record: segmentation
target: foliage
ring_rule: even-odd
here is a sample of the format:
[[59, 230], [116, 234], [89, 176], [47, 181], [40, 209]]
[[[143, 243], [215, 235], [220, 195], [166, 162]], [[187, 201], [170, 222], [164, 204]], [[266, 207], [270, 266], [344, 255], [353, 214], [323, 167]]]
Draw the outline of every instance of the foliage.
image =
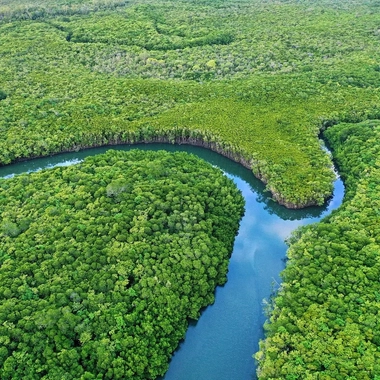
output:
[[171, 355], [186, 331], [188, 318], [198, 318], [201, 308], [213, 302], [215, 286], [225, 283], [229, 256], [244, 207], [244, 200], [232, 182], [222, 172], [194, 156], [182, 153], [148, 152], [135, 150], [128, 152], [112, 151], [85, 159], [82, 163], [69, 167], [62, 167], [0, 180], [0, 219], [4, 221], [0, 234], [0, 379], [153, 379], [165, 372]]
[[[87, 64], [96, 70], [134, 77], [175, 78], [204, 80], [243, 77], [264, 73], [283, 74], [317, 71], [337, 71], [334, 66], [343, 65], [338, 71], [342, 73], [350, 64], [347, 60], [362, 58], [363, 48], [374, 53], [377, 48], [378, 17], [369, 4], [352, 4], [335, 8], [331, 2], [323, 5], [313, 2], [301, 5], [295, 2], [271, 3], [260, 1], [193, 2], [181, 1], [175, 4], [156, 0], [149, 4], [137, 2], [134, 6], [111, 13], [99, 12], [83, 17], [74, 17], [54, 20], [54, 24], [71, 36], [70, 42], [97, 43], [97, 52], [87, 60]], [[351, 77], [349, 81], [354, 84], [364, 79]], [[212, 59], [217, 64], [212, 68], [206, 64]]]
[[379, 212], [380, 174], [380, 120], [355, 124], [340, 124], [328, 129], [325, 133], [347, 187], [344, 203], [340, 208], [320, 223], [304, 228], [300, 237], [294, 238], [288, 252], [289, 259], [288, 264], [282, 275], [285, 282], [276, 297], [270, 321], [267, 325], [267, 339], [261, 343], [261, 350], [256, 356], [259, 361], [259, 379], [374, 379], [380, 372], [380, 326], [378, 319], [380, 308], [380, 216]]
[[107, 1], [51, 0], [41, 3], [18, 0], [3, 3], [0, 7], [3, 19], [0, 23], [0, 87], [8, 96], [0, 102], [0, 163], [5, 164], [24, 158], [107, 144], [163, 139], [172, 142], [205, 142], [206, 146], [244, 160], [266, 184], [277, 200], [290, 207], [320, 204], [331, 194], [333, 176], [330, 159], [321, 148], [317, 138], [320, 127], [341, 121], [358, 121], [379, 115], [379, 15], [375, 2], [347, 1], [280, 1], [276, 2], [236, 0], [216, 1]]
[[[274, 198], [289, 207], [321, 204], [331, 193], [333, 176], [331, 162], [318, 141], [320, 131], [335, 124], [380, 118], [380, 97], [379, 0], [373, 0], [176, 0], [48, 0], [41, 2], [26, 0], [2, 0], [0, 8], [0, 165], [21, 159], [108, 144], [159, 141], [202, 144], [242, 162], [266, 183]], [[329, 219], [294, 238], [282, 293], [278, 295], [261, 361], [261, 378], [312, 378], [316, 372], [322, 378], [369, 378], [378, 372], [378, 331], [374, 315], [378, 312], [377, 266], [378, 218], [376, 213], [377, 123], [351, 126], [345, 124], [329, 129], [327, 134], [334, 148], [347, 185], [347, 195], [344, 207]], [[117, 378], [119, 365], [114, 356], [121, 344], [136, 345], [135, 337], [120, 343], [119, 331], [135, 320], [122, 321], [124, 309], [111, 321], [116, 326], [111, 335], [99, 332], [104, 320], [98, 319], [115, 300], [106, 292], [85, 294], [91, 284], [83, 285], [81, 290], [69, 289], [71, 294], [56, 292], [63, 284], [58, 274], [43, 291], [57, 308], [66, 307], [67, 297], [74, 297], [70, 308], [35, 317], [29, 303], [38, 303], [40, 295], [35, 289], [55, 267], [36, 280], [36, 286], [26, 282], [36, 263], [30, 263], [9, 269], [20, 275], [3, 293], [8, 299], [4, 313], [8, 319], [0, 328], [6, 332], [0, 350], [0, 357], [7, 358], [2, 370], [8, 374], [33, 368], [31, 354], [25, 347], [36, 347], [42, 377], [50, 367], [65, 369], [66, 363], [81, 363], [75, 352], [88, 343], [91, 350], [82, 354], [90, 364], [105, 372], [97, 357], [108, 355], [104, 362], [111, 372], [107, 376]], [[1, 261], [8, 265], [16, 255], [26, 252], [40, 261], [45, 259], [44, 233], [52, 228], [46, 227], [30, 205], [28, 217], [17, 219], [19, 204], [15, 200], [13, 211], [3, 216], [0, 227], [2, 238], [13, 249], [0, 251]], [[98, 181], [103, 195], [88, 193], [89, 198], [119, 207], [125, 197], [136, 189], [123, 176], [111, 179], [107, 182]], [[54, 338], [52, 331], [65, 332], [86, 306], [99, 304], [99, 314], [89, 312], [76, 331], [74, 349], [68, 344], [72, 336]], [[184, 330], [178, 321], [178, 336], [156, 357], [151, 357], [155, 373], [161, 373], [168, 356]], [[76, 235], [69, 241], [71, 258], [78, 254], [76, 246], [87, 232], [76, 226], [65, 230], [62, 236]], [[76, 199], [67, 194], [63, 198], [82, 215], [87, 208], [83, 193]], [[133, 233], [149, 240], [142, 215], [136, 215]], [[134, 329], [133, 335], [145, 331], [154, 345], [162, 330], [150, 335], [150, 320]], [[46, 204], [46, 220], [63, 218], [58, 204]], [[35, 251], [20, 244], [30, 231], [34, 231]], [[118, 229], [114, 241], [122, 247], [133, 243]], [[20, 334], [35, 329], [36, 321], [42, 326], [28, 342], [21, 341]], [[86, 247], [90, 258], [105, 236], [101, 230], [93, 247]], [[13, 311], [12, 291], [19, 295], [24, 307]], [[128, 298], [141, 296], [137, 283], [128, 288]], [[152, 248], [139, 241], [143, 261], [145, 251], [153, 257]], [[95, 333], [86, 330], [91, 321], [100, 340], [92, 343]], [[133, 202], [146, 202], [144, 187]], [[37, 205], [49, 202], [37, 193]], [[24, 331], [14, 327], [17, 320], [22, 320]], [[19, 191], [33, 185], [25, 179]], [[170, 228], [175, 229], [178, 221], [170, 219]], [[70, 257], [61, 264], [71, 269]], [[47, 249], [63, 251], [62, 244]], [[94, 268], [88, 262], [81, 273]], [[145, 372], [143, 360], [136, 370]], [[85, 378], [91, 378], [91, 373], [78, 372]], [[111, 225], [106, 223], [104, 229], [111, 234]], [[135, 309], [146, 307], [144, 300]], [[141, 350], [150, 351], [150, 347], [141, 345]], [[196, 316], [196, 306], [188, 315]], [[53, 173], [67, 173], [62, 168]], [[165, 302], [156, 308], [167, 308]], [[59, 378], [59, 372], [48, 375]], [[0, 203], [9, 197], [3, 194]], [[80, 269], [84, 263], [75, 261]]]

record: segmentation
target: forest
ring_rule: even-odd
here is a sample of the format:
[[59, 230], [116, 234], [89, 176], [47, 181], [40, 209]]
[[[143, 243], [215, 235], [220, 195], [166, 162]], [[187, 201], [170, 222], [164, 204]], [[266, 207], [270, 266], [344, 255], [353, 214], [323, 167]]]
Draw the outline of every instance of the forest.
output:
[[[375, 379], [380, 376], [379, 360], [378, 217], [377, 158], [380, 111], [380, 4], [378, 0], [129, 0], [47, 0], [41, 3], [29, 0], [1, 0], [0, 11], [0, 165], [66, 151], [120, 143], [161, 142], [202, 145], [245, 165], [263, 182], [273, 198], [290, 209], [322, 204], [331, 197], [333, 180], [332, 159], [323, 148], [322, 138], [329, 143], [347, 190], [343, 206], [319, 224], [295, 231], [290, 239], [287, 266], [280, 291], [274, 296], [266, 325], [267, 337], [256, 356], [259, 364], [258, 379]], [[219, 262], [195, 259], [185, 264], [200, 266], [188, 271], [190, 284], [194, 275], [213, 263], [216, 275], [196, 284], [205, 286], [189, 293], [190, 304], [173, 295], [174, 315], [161, 317], [175, 319], [176, 329], [155, 325], [142, 311], [148, 307], [144, 299], [130, 321], [121, 318], [120, 301], [140, 296], [141, 288], [149, 294], [156, 271], [166, 273], [161, 263], [145, 279], [138, 270], [158, 259], [148, 242], [154, 235], [165, 249], [196, 254], [193, 246], [178, 250], [166, 239], [169, 232], [179, 239], [178, 220], [167, 217], [151, 225], [144, 225], [151, 210], [140, 208], [159, 195], [144, 182], [131, 202], [125, 204], [125, 215], [121, 212], [123, 197], [137, 189], [109, 162], [126, 160], [149, 184], [150, 176], [161, 176], [159, 160], [170, 161], [170, 191], [176, 192], [180, 174], [200, 165], [191, 158], [139, 155], [125, 159], [112, 152], [105, 158], [93, 158], [78, 166], [0, 182], [1, 270], [1, 378], [61, 378], [61, 371], [79, 371], [85, 380], [96, 372], [109, 378], [152, 378], [164, 372], [171, 353], [186, 329], [186, 317], [196, 318], [200, 307], [211, 302], [214, 287], [224, 279], [228, 257], [242, 211], [241, 197], [220, 177], [212, 183], [213, 170], [202, 181], [205, 191], [230, 192], [234, 218], [211, 216], [223, 212], [217, 203], [209, 206], [212, 223], [219, 223], [214, 231], [205, 218], [199, 231], [210, 252], [224, 252]], [[122, 345], [130, 345], [140, 331], [166, 335], [164, 345], [155, 351], [143, 344], [141, 349], [152, 352], [154, 364], [133, 367], [136, 358], [119, 355]], [[103, 280], [84, 284], [81, 277], [70, 279], [70, 286], [57, 293], [72, 265], [83, 266], [83, 272], [114, 266]], [[125, 249], [127, 263], [106, 262], [103, 253], [119, 252], [131, 244], [139, 246], [137, 250]], [[176, 193], [164, 202], [174, 213], [184, 195]], [[30, 333], [38, 325], [51, 344], [41, 347], [40, 336]], [[109, 242], [90, 236], [95, 223], [100, 225], [99, 235], [111, 237]], [[178, 279], [167, 278], [172, 286], [161, 288], [163, 293], [172, 291]], [[98, 367], [98, 356], [107, 355], [107, 368]], [[101, 201], [106, 213], [101, 216], [94, 205]], [[185, 187], [190, 204], [195, 189]], [[54, 278], [57, 265], [68, 270]], [[77, 332], [69, 328], [75, 319], [81, 327]], [[101, 335], [100, 330], [106, 325], [111, 334]], [[142, 323], [131, 333], [135, 318]], [[115, 309], [97, 320], [112, 304]], [[100, 246], [93, 253], [88, 241]], [[107, 297], [97, 295], [114, 287]], [[132, 229], [133, 238], [119, 225]], [[56, 341], [48, 335], [60, 330]], [[119, 343], [124, 330], [129, 338]], [[231, 233], [223, 240], [225, 227]], [[111, 220], [121, 213], [123, 220]], [[141, 214], [131, 213], [134, 206]], [[96, 167], [105, 179], [96, 175]], [[66, 221], [61, 206], [70, 219]], [[193, 219], [190, 213], [181, 217]]]
[[0, 338], [0, 379], [153, 379], [167, 371], [169, 358], [186, 331], [188, 318], [197, 319], [201, 308], [213, 303], [215, 286], [225, 283], [229, 256], [244, 208], [244, 200], [234, 184], [219, 170], [199, 159], [184, 153], [146, 152], [135, 150], [124, 152], [110, 150], [105, 154], [88, 158], [78, 165], [57, 168], [0, 180]]
[[342, 176], [346, 185], [345, 201], [341, 207], [320, 223], [295, 231], [289, 240], [288, 263], [282, 274], [284, 282], [274, 301], [270, 321], [267, 325], [267, 340], [261, 343], [261, 351], [255, 355], [260, 362], [260, 379], [315, 379], [315, 373], [322, 379], [378, 379], [380, 372], [380, 326], [379, 322], [380, 308], [380, 216], [379, 212], [380, 170], [380, 121], [370, 121], [357, 124], [340, 124], [328, 129], [325, 135], [332, 148]]
[[266, 183], [274, 198], [291, 208], [321, 203], [331, 195], [333, 176], [330, 159], [321, 148], [318, 138], [320, 126], [339, 121], [356, 121], [377, 117], [379, 113], [378, 10], [376, 1], [361, 2], [347, 1], [301, 2], [231, 1], [134, 1], [126, 3], [116, 2], [76, 1], [48, 1], [40, 5], [24, 1], [5, 2], [0, 8], [1, 91], [4, 99], [0, 101], [0, 162], [6, 164], [21, 159], [92, 146], [124, 142], [163, 140], [170, 142], [202, 142], [207, 146], [244, 162]]

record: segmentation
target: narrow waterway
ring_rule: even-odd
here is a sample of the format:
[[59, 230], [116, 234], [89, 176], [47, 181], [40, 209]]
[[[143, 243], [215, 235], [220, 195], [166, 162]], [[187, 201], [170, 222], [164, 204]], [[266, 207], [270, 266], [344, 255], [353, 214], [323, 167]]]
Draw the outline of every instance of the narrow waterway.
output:
[[[184, 151], [195, 154], [223, 170], [226, 175], [231, 178], [242, 192], [246, 202], [246, 209], [235, 243], [229, 266], [228, 281], [224, 286], [216, 289], [215, 303], [204, 310], [199, 320], [191, 322], [185, 338], [173, 356], [169, 369], [162, 380], [255, 380], [255, 363], [251, 355], [258, 350], [258, 341], [264, 337], [263, 327], [266, 317], [264, 313], [265, 305], [271, 294], [280, 284], [279, 274], [285, 265], [286, 246], [284, 240], [293, 230], [302, 225], [318, 221], [340, 205], [344, 194], [343, 184], [339, 179], [335, 181], [334, 197], [323, 207], [312, 207], [302, 210], [289, 210], [277, 204], [270, 199], [270, 194], [264, 191], [264, 185], [254, 177], [252, 173], [240, 165], [218, 154], [202, 148], [184, 145], [154, 144], [146, 144], [135, 146], [125, 145], [113, 147], [111, 149], [127, 150], [135, 148], [150, 150]], [[88, 156], [103, 153], [111, 147], [104, 147], [23, 162], [0, 168], [0, 177], [7, 177], [16, 174], [61, 165], [68, 165], [76, 163]]]

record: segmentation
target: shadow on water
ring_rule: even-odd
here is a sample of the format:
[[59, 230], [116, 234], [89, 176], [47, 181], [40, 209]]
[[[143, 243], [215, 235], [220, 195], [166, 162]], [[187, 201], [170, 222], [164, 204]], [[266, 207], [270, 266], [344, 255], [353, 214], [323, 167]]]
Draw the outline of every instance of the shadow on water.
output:
[[151, 150], [183, 151], [195, 154], [223, 170], [226, 175], [233, 180], [244, 196], [246, 204], [245, 214], [241, 221], [228, 268], [228, 281], [224, 286], [216, 288], [214, 303], [203, 310], [199, 319], [190, 323], [185, 338], [174, 353], [167, 372], [162, 380], [249, 380], [256, 379], [256, 367], [251, 355], [258, 351], [259, 340], [264, 338], [263, 325], [266, 319], [264, 312], [265, 302], [281, 282], [280, 273], [284, 268], [287, 248], [284, 241], [297, 227], [318, 221], [340, 205], [343, 198], [344, 190], [342, 182], [338, 179], [335, 183], [334, 197], [323, 207], [312, 207], [301, 210], [289, 210], [271, 201], [269, 193], [265, 191], [265, 187], [249, 170], [225, 157], [203, 148], [186, 145], [154, 144], [138, 144], [96, 148], [22, 162], [0, 168], [0, 177], [9, 177], [15, 174], [34, 171], [59, 165], [65, 166], [77, 163], [88, 156], [103, 153], [109, 149], [128, 150], [136, 148]]

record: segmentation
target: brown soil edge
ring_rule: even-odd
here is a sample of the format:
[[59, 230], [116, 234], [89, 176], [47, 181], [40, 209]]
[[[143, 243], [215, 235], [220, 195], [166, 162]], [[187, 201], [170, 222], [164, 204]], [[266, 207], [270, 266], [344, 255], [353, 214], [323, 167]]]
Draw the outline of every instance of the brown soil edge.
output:
[[[99, 147], [113, 146], [127, 144], [131, 145], [155, 143], [166, 143], [170, 144], [199, 146], [210, 150], [222, 155], [242, 165], [249, 170], [253, 172], [254, 176], [266, 185], [268, 184], [265, 174], [261, 172], [259, 161], [253, 157], [249, 158], [249, 154], [245, 152], [237, 152], [231, 147], [220, 139], [215, 140], [215, 137], [205, 136], [201, 131], [193, 131], [198, 137], [186, 136], [187, 130], [176, 129], [176, 134], [185, 134], [185, 136], [176, 137], [165, 135], [165, 132], [169, 133], [172, 131], [162, 131], [163, 133], [156, 131], [148, 138], [145, 137], [141, 138], [141, 130], [135, 131], [128, 131], [128, 135], [132, 138], [116, 138], [106, 139], [101, 142], [96, 142], [90, 145], [83, 145], [79, 143], [70, 148], [50, 153], [50, 154], [18, 158], [12, 162], [21, 162], [36, 158], [40, 158], [54, 155], [64, 153]], [[315, 200], [309, 200], [304, 203], [294, 203], [287, 200], [277, 191], [269, 186], [267, 189], [272, 195], [273, 199], [278, 203], [289, 209], [301, 209], [307, 207], [319, 205]], [[330, 198], [331, 194], [326, 196], [325, 200]]]

